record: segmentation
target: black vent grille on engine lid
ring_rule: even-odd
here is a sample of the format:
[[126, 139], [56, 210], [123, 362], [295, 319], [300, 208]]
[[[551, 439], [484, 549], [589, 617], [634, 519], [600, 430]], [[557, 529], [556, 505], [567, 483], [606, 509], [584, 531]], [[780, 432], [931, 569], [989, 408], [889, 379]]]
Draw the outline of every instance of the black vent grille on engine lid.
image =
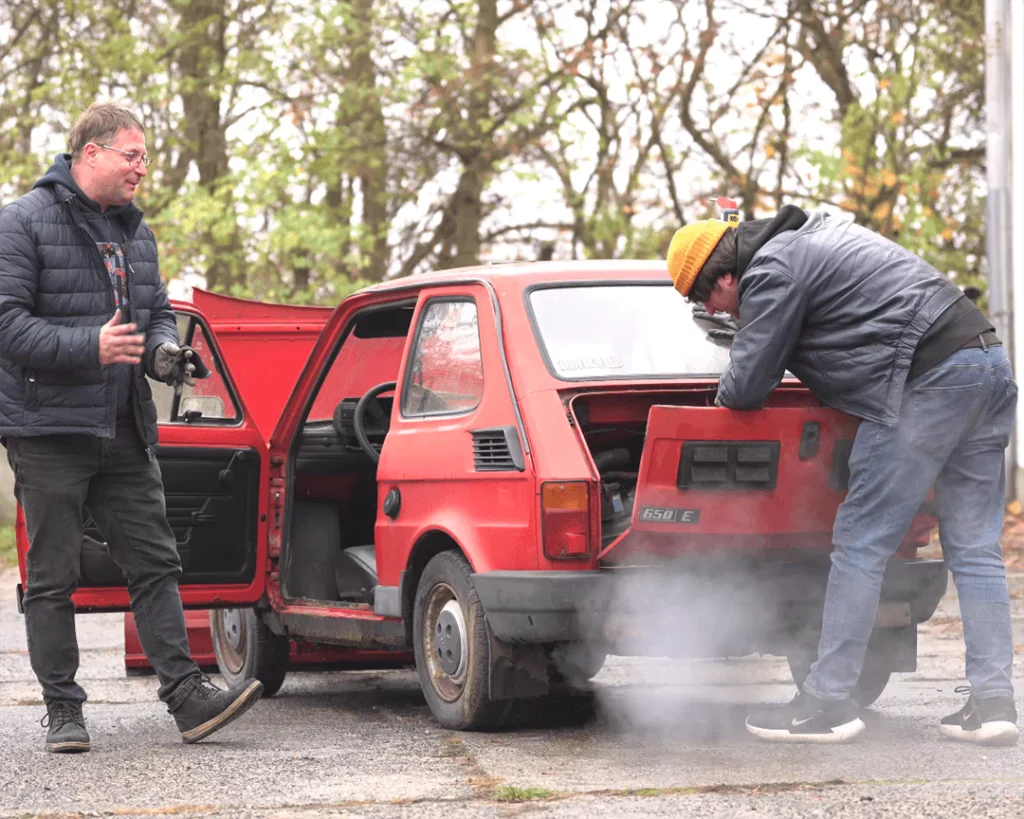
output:
[[517, 431], [515, 426], [506, 426], [471, 431], [473, 442], [474, 466], [477, 472], [522, 471], [526, 468]]
[[776, 483], [780, 446], [779, 441], [748, 442], [722, 441], [693, 441], [684, 443], [677, 478], [677, 486], [682, 489], [773, 489]]

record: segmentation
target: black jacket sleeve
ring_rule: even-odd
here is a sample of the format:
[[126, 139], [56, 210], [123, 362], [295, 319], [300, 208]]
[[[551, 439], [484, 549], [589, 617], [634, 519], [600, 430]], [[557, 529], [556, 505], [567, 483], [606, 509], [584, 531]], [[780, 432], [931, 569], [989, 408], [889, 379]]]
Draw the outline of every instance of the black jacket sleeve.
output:
[[33, 315], [41, 266], [34, 239], [15, 203], [0, 210], [0, 356], [23, 366], [39, 369], [99, 368], [99, 327], [66, 327]]
[[760, 408], [784, 376], [788, 360], [796, 345], [807, 310], [805, 293], [788, 274], [779, 270], [752, 268], [743, 275], [740, 303], [740, 328], [733, 340], [729, 368], [721, 378], [716, 403], [726, 407], [742, 410]]

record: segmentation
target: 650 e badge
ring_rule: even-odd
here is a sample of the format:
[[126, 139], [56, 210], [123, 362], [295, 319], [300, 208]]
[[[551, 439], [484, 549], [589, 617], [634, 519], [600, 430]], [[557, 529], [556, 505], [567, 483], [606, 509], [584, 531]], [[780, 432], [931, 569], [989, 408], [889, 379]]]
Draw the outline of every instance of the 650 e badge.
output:
[[665, 507], [641, 506], [639, 520], [646, 522], [655, 522], [685, 524], [698, 524], [700, 516], [700, 509], [669, 508]]

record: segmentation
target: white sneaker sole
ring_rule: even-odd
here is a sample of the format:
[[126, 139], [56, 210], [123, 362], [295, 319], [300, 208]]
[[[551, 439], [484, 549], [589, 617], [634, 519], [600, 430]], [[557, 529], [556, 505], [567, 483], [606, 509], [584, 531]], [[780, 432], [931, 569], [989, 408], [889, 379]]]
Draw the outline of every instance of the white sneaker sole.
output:
[[1016, 725], [1008, 721], [992, 721], [994, 722], [983, 723], [981, 728], [974, 730], [966, 730], [959, 726], [953, 725], [940, 725], [940, 731], [942, 735], [951, 740], [991, 746], [1013, 746], [1017, 744], [1019, 736], [1019, 731]]
[[788, 730], [782, 729], [768, 729], [754, 726], [747, 722], [746, 727], [750, 733], [764, 740], [776, 742], [818, 744], [839, 744], [849, 742], [860, 736], [866, 728], [865, 724], [859, 717], [849, 722], [833, 728], [829, 734], [806, 734], [792, 733]]

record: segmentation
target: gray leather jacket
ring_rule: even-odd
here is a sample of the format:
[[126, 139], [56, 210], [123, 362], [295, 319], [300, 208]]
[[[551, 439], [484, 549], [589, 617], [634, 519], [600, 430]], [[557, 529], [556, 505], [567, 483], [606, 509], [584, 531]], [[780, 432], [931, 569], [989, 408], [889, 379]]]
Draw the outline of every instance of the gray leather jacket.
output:
[[736, 409], [760, 408], [788, 369], [826, 404], [867, 420], [894, 427], [898, 420], [904, 384], [918, 341], [935, 320], [962, 295], [959, 288], [914, 254], [871, 231], [823, 212], [814, 212], [800, 229], [779, 234], [759, 249], [739, 279], [740, 327], [733, 341], [730, 367], [720, 380], [718, 403]]

